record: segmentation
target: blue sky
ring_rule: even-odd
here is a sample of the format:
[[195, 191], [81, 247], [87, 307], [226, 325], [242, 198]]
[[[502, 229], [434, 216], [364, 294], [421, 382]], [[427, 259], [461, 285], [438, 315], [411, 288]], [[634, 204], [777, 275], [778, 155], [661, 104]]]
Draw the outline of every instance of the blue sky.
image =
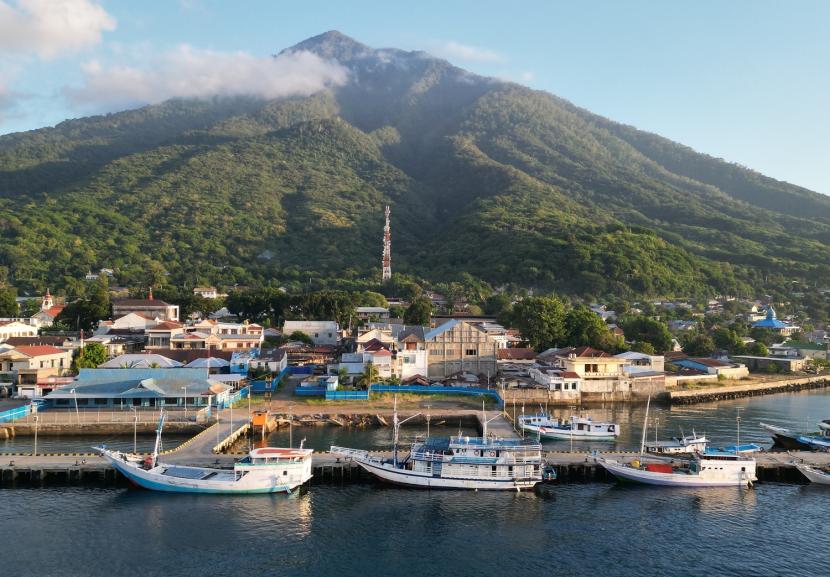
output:
[[[196, 85], [203, 92], [228, 83], [255, 82], [270, 54], [326, 30], [337, 29], [371, 46], [426, 50], [478, 73], [511, 79], [558, 95], [609, 118], [669, 137], [703, 152], [742, 164], [767, 174], [830, 195], [830, 174], [824, 169], [830, 154], [830, 2], [754, 0], [510, 2], [468, 1], [256, 1], [0, 0], [0, 134], [52, 125], [65, 119], [114, 110], [181, 93]], [[335, 71], [317, 62], [287, 62], [279, 74], [293, 78], [305, 92], [340, 82]], [[265, 94], [281, 94], [279, 86], [258, 86]]]

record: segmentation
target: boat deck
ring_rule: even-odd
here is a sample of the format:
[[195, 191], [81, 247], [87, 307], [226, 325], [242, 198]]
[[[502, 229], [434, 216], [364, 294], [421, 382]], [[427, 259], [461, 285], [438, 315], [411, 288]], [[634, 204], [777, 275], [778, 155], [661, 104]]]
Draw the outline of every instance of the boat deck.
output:
[[234, 481], [236, 478], [234, 471], [230, 470], [219, 470], [221, 469], [209, 470], [185, 467], [170, 466], [161, 471], [161, 475], [178, 478], [193, 480], [230, 481]]

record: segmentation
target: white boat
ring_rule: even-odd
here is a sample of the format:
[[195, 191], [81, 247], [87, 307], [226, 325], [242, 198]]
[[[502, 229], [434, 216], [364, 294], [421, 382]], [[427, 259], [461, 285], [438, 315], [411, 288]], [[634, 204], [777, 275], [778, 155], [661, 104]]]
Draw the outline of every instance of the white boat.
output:
[[147, 489], [180, 493], [238, 494], [290, 492], [310, 480], [312, 476], [311, 466], [312, 450], [300, 448], [261, 448], [252, 450], [247, 456], [235, 463], [232, 469], [187, 466], [166, 464], [158, 461], [158, 452], [164, 419], [162, 414], [157, 432], [156, 444], [153, 454], [145, 459], [137, 455], [111, 450], [104, 447], [96, 447], [102, 456], [134, 484]]
[[680, 463], [660, 463], [642, 464], [642, 457], [645, 451], [645, 439], [650, 403], [649, 396], [644, 419], [640, 458], [628, 464], [598, 456], [595, 460], [619, 480], [661, 486], [686, 487], [715, 487], [752, 485], [756, 480], [756, 460], [737, 452], [731, 452], [709, 449], [704, 452], [693, 453], [691, 460]]
[[795, 467], [812, 483], [824, 485], [830, 485], [830, 472], [816, 468], [805, 464], [795, 463]]
[[708, 440], [705, 436], [699, 436], [694, 433], [691, 436], [687, 435], [680, 437], [675, 437], [668, 441], [655, 441], [650, 443], [646, 442], [645, 449], [648, 453], [671, 455], [683, 455], [706, 451]]
[[725, 452], [710, 452], [703, 455], [696, 452], [691, 461], [675, 466], [668, 464], [641, 464], [637, 459], [630, 464], [621, 463], [615, 460], [597, 457], [596, 461], [618, 479], [622, 481], [628, 481], [652, 485], [682, 487], [705, 487], [748, 486], [757, 480], [755, 460], [738, 454]]
[[594, 421], [590, 418], [574, 416], [567, 423], [554, 418], [546, 413], [542, 413], [535, 415], [523, 415], [518, 419], [520, 428], [540, 438], [566, 440], [615, 441], [619, 434], [619, 425], [614, 423]]
[[393, 422], [394, 430], [393, 453], [392, 458], [382, 458], [371, 455], [368, 451], [335, 446], [330, 447], [331, 453], [349, 457], [366, 471], [383, 481], [414, 487], [436, 489], [510, 490], [530, 489], [543, 480], [541, 445], [536, 441], [520, 439], [505, 439], [488, 436], [486, 430], [487, 419], [483, 420], [483, 437], [455, 436], [448, 438], [427, 438], [422, 442], [414, 443], [405, 459], [399, 461], [397, 448], [400, 425], [405, 421], [399, 421], [395, 411]]

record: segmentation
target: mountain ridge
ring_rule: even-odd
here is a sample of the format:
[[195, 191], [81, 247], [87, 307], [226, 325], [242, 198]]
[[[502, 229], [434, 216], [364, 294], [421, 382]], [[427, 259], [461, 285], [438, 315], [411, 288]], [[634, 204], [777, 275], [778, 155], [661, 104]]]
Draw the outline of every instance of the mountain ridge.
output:
[[468, 72], [423, 52], [371, 48], [333, 30], [283, 49], [282, 54], [305, 49], [349, 68], [349, 83], [310, 96], [265, 100], [247, 97], [171, 101], [130, 111], [67, 121], [51, 128], [0, 137], [0, 262], [11, 283], [29, 292], [58, 284], [80, 292], [79, 276], [100, 267], [117, 268], [124, 284], [139, 284], [150, 260], [162, 265], [176, 284], [299, 283], [311, 276], [336, 279], [378, 278], [383, 204], [393, 205], [393, 268], [436, 283], [468, 274], [494, 285], [506, 284], [592, 295], [617, 294], [659, 296], [724, 293], [749, 295], [794, 281], [830, 283], [830, 198], [697, 152], [659, 136], [596, 115], [554, 95]]

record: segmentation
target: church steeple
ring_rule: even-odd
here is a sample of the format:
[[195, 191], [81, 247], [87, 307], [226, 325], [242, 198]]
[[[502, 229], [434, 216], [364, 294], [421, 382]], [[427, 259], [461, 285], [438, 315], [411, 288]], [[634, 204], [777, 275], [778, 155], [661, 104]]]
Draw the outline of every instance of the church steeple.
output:
[[47, 288], [46, 292], [42, 299], [41, 310], [45, 311], [53, 307], [54, 303], [53, 298], [48, 288]]

